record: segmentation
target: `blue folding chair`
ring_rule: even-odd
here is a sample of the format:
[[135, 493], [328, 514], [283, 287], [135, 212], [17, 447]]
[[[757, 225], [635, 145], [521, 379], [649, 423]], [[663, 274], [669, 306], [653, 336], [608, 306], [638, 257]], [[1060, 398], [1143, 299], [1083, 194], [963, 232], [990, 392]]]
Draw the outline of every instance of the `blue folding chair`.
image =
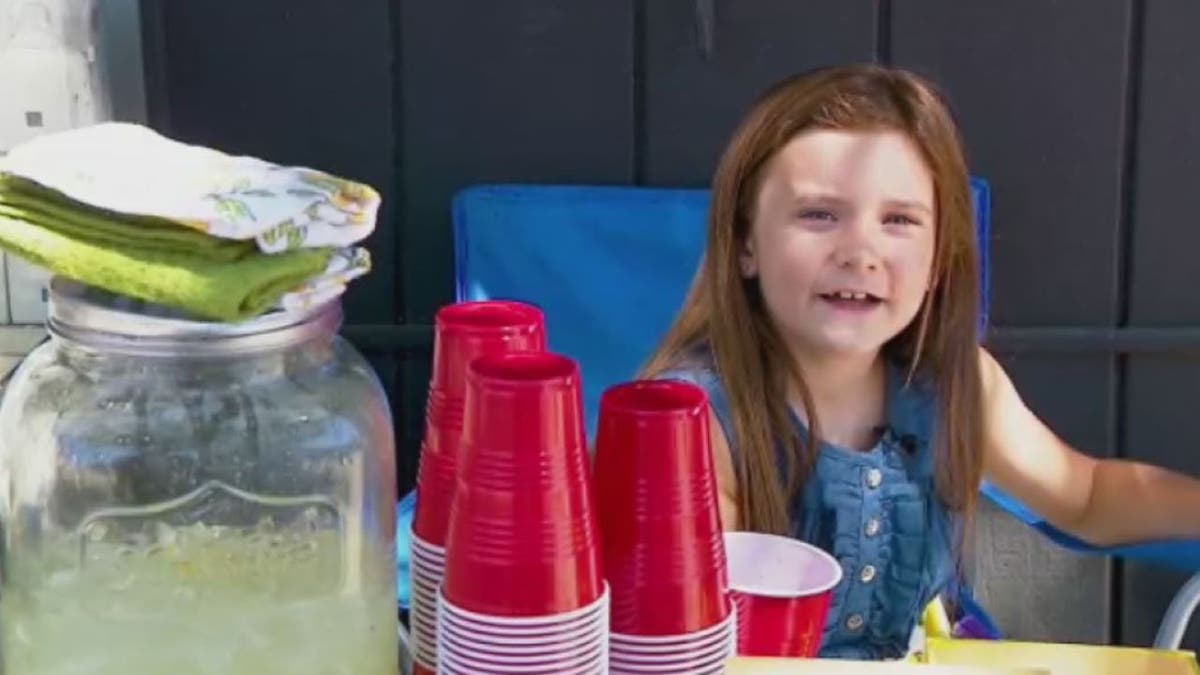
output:
[[[704, 249], [709, 195], [707, 190], [574, 186], [487, 185], [469, 188], [456, 195], [452, 208], [456, 250], [457, 300], [514, 299], [537, 304], [546, 314], [550, 349], [570, 356], [580, 363], [589, 436], [593, 438], [601, 393], [611, 385], [631, 379], [661, 339], [682, 303]], [[1149, 561], [1189, 571], [1200, 571], [1200, 542], [1177, 542], [1104, 549], [1089, 546], [1050, 526], [1022, 505], [989, 484], [982, 491], [992, 502], [1059, 544], [1077, 551]], [[974, 178], [971, 183], [978, 233], [981, 279], [981, 326], [987, 326], [989, 288], [990, 189], [985, 181]], [[1200, 575], [1177, 599], [1183, 624], [1200, 595]], [[1182, 637], [1182, 626], [1164, 624], [1159, 637], [1177, 635], [1175, 646]]]

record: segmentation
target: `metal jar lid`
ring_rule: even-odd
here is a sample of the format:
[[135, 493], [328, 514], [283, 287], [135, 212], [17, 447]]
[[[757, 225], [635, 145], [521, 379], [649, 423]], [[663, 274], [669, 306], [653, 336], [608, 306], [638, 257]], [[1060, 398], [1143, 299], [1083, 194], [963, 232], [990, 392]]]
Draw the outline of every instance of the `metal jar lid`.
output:
[[308, 308], [289, 311], [273, 311], [245, 322], [227, 323], [197, 320], [178, 310], [119, 295], [56, 276], [51, 282], [47, 325], [51, 335], [89, 350], [133, 355], [190, 356], [215, 356], [244, 354], [284, 348], [337, 330], [343, 320], [339, 298]]

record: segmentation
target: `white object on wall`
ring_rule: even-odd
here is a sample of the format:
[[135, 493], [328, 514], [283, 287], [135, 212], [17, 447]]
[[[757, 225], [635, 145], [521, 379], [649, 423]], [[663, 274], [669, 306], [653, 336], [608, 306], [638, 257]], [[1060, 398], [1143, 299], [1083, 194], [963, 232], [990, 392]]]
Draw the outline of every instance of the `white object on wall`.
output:
[[61, 4], [43, 1], [9, 0], [9, 16], [13, 23], [10, 37], [0, 50], [0, 91], [5, 93], [0, 99], [0, 153], [39, 135], [89, 125], [98, 121], [91, 64], [83, 51], [69, 47], [65, 39]]
[[8, 298], [7, 271], [7, 253], [0, 256], [0, 324], [7, 324], [11, 322]]
[[6, 265], [9, 307], [12, 324], [41, 324], [45, 322], [47, 315], [49, 291], [50, 272], [44, 268], [33, 265], [15, 256], [6, 255]]

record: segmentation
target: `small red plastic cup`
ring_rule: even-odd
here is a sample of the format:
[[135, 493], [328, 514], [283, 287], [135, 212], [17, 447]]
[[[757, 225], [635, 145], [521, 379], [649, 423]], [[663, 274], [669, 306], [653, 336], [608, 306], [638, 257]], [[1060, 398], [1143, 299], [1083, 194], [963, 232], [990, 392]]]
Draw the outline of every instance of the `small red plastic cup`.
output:
[[418, 467], [417, 486], [417, 503], [413, 524], [413, 533], [435, 546], [444, 546], [449, 514], [457, 481], [457, 457], [448, 453], [441, 453], [430, 450], [430, 444], [423, 443]]
[[458, 303], [442, 307], [436, 314], [433, 365], [426, 411], [426, 425], [418, 474], [418, 496], [413, 528], [418, 535], [433, 545], [444, 546], [457, 475], [463, 419], [467, 369], [471, 361], [481, 356], [526, 351], [544, 351], [546, 342], [544, 314], [534, 306], [518, 302], [484, 301]]
[[748, 656], [813, 658], [818, 655], [834, 588], [842, 581], [843, 572], [837, 560], [817, 547], [788, 537], [750, 532], [727, 532], [724, 537], [729, 564], [731, 596], [738, 613], [738, 654]]
[[543, 351], [545, 347], [545, 321], [542, 311], [530, 304], [508, 301], [480, 301], [451, 304], [441, 308], [435, 318], [434, 368], [432, 374], [431, 387], [459, 400], [465, 395], [467, 370], [472, 360], [481, 356], [518, 351]]
[[588, 606], [600, 597], [604, 584], [582, 413], [579, 367], [573, 360], [556, 354], [525, 352], [482, 357], [472, 362], [469, 372], [459, 481], [450, 517], [444, 595], [454, 606], [487, 615], [515, 617], [555, 615]]
[[728, 615], [727, 575], [708, 425], [708, 399], [703, 389], [687, 383], [671, 381], [639, 381], [613, 386], [602, 395], [595, 464], [597, 497], [606, 572], [612, 594], [612, 631], [619, 634], [668, 636], [697, 633], [722, 622]]
[[[467, 373], [470, 363], [481, 356], [527, 351], [544, 352], [546, 345], [545, 319], [540, 309], [524, 303], [507, 301], [482, 301], [452, 304], [441, 308], [436, 315], [433, 366], [426, 411], [426, 449], [431, 452], [457, 454], [456, 437], [462, 430]], [[448, 434], [431, 433], [436, 431], [452, 432]]]

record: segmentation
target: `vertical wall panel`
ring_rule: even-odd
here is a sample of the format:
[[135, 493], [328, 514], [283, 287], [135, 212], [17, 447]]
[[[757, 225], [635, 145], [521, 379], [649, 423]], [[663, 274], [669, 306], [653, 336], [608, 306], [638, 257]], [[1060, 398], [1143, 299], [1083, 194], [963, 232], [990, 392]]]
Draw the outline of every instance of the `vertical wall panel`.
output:
[[[1200, 454], [1197, 450], [1196, 402], [1200, 400], [1200, 358], [1193, 354], [1176, 356], [1143, 356], [1131, 359], [1129, 369], [1127, 414], [1129, 455], [1133, 458], [1162, 466], [1194, 476], [1200, 476]], [[1170, 599], [1186, 580], [1186, 576], [1146, 564], [1128, 564], [1122, 586], [1124, 601], [1122, 609], [1123, 641], [1130, 644], [1150, 645]], [[1200, 650], [1200, 622], [1193, 621], [1185, 643], [1187, 649]]]
[[964, 133], [972, 171], [988, 179], [993, 187], [993, 320], [1001, 325], [1110, 325], [1116, 312], [1114, 288], [1124, 116], [1129, 3], [1121, 0], [1016, 0], [1000, 3], [983, 0], [926, 0], [893, 3], [893, 62], [931, 77], [948, 95]]
[[[1195, 75], [1200, 69], [1200, 44], [1196, 42], [1194, 27], [1200, 24], [1200, 4], [1183, 0], [1156, 0], [1144, 3], [1140, 96], [1139, 100], [1130, 299], [1130, 320], [1136, 325], [1175, 326], [1200, 324], [1200, 304], [1194, 299], [1200, 283], [1200, 266], [1195, 264], [1195, 252], [1200, 249], [1200, 229], [1191, 221], [1200, 210], [1200, 191], [1195, 187], [1200, 154], [1200, 92]], [[1129, 360], [1129, 396], [1126, 411], [1129, 433], [1129, 456], [1200, 475], [1200, 453], [1196, 452], [1195, 402], [1200, 399], [1200, 359], [1182, 354], [1179, 358], [1136, 356]], [[1128, 642], [1149, 645], [1170, 599], [1186, 579], [1181, 575], [1145, 565], [1130, 565], [1124, 582], [1125, 598], [1122, 620]], [[1186, 648], [1200, 649], [1200, 628], [1194, 625], [1187, 637]]]
[[817, 67], [852, 62], [871, 62], [875, 52], [876, 3], [859, 0], [832, 2], [796, 2], [792, 0], [745, 0], [711, 3], [715, 12], [706, 19], [695, 0], [645, 0], [645, 135], [644, 178], [650, 184], [707, 186], [719, 155], [741, 116], [767, 86], [788, 75]]

